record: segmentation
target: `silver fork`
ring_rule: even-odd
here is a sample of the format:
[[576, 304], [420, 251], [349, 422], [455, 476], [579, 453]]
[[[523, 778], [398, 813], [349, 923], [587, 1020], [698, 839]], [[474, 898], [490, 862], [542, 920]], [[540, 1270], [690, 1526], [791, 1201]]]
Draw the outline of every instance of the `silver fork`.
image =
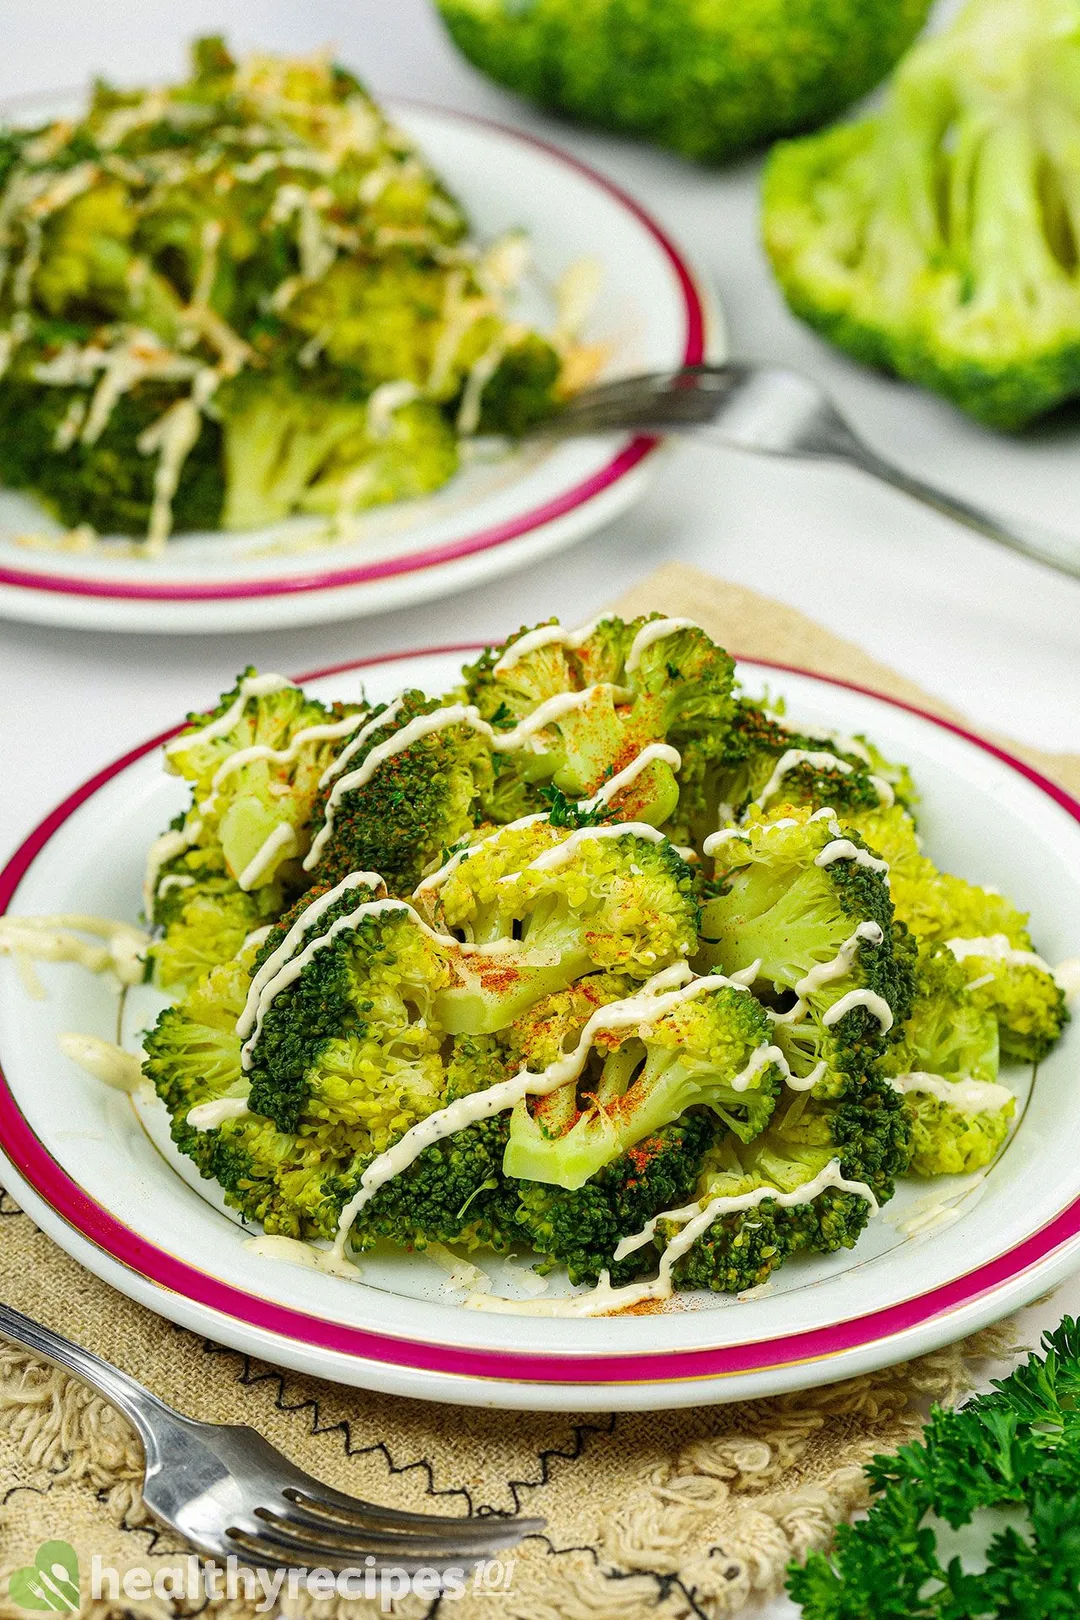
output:
[[301, 1471], [251, 1427], [198, 1422], [173, 1410], [127, 1374], [6, 1305], [0, 1304], [0, 1334], [79, 1378], [125, 1415], [139, 1435], [145, 1458], [144, 1502], [156, 1518], [188, 1540], [203, 1556], [223, 1562], [231, 1555], [256, 1567], [354, 1569], [469, 1570], [544, 1528], [545, 1520], [495, 1517], [467, 1518], [403, 1512], [344, 1495]]
[[993, 513], [914, 477], [877, 454], [859, 438], [818, 384], [794, 370], [733, 362], [623, 378], [582, 391], [536, 431], [545, 436], [579, 436], [625, 429], [657, 433], [685, 432], [707, 427], [728, 446], [780, 456], [847, 462], [1009, 548], [1080, 579], [1080, 539], [1071, 539], [1027, 522]]

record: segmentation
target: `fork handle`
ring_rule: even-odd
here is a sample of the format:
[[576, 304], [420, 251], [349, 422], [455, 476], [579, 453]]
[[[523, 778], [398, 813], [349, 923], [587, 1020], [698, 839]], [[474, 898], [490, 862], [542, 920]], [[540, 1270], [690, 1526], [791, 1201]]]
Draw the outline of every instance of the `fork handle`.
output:
[[0, 1335], [58, 1367], [73, 1374], [126, 1416], [135, 1428], [144, 1444], [151, 1440], [150, 1421], [153, 1414], [176, 1418], [180, 1416], [126, 1373], [6, 1304], [0, 1303]]
[[857, 449], [844, 446], [844, 458], [901, 491], [983, 535], [1029, 558], [1080, 579], [1080, 539], [1069, 538], [1028, 522], [1005, 517], [948, 493], [909, 474], [859, 442]]

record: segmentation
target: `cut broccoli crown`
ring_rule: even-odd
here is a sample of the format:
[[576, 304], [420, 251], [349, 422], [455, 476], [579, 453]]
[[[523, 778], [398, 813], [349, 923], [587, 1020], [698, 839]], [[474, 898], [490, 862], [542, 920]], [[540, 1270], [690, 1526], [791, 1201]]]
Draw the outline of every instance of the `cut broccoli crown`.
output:
[[968, 991], [968, 975], [953, 955], [944, 946], [924, 945], [919, 948], [916, 964], [915, 992], [909, 1017], [902, 1027], [899, 1040], [890, 1046], [882, 1063], [883, 1072], [890, 1075], [923, 1071], [953, 1080], [970, 1079], [993, 1083], [997, 1078], [999, 1063], [998, 1023], [993, 1011], [974, 998]]
[[584, 121], [657, 142], [693, 159], [717, 163], [780, 134], [815, 126], [840, 111], [879, 82], [921, 27], [927, 12], [926, 0], [892, 0], [886, 4], [804, 0], [741, 0], [718, 7], [626, 4], [624, 0], [591, 0], [583, 7], [558, 0], [439, 0], [439, 9], [455, 43], [481, 69], [516, 92]]
[[153, 923], [162, 931], [148, 949], [154, 982], [165, 990], [182, 991], [212, 967], [235, 959], [249, 934], [273, 922], [283, 903], [282, 883], [276, 881], [245, 893], [226, 871], [223, 853], [219, 845], [191, 847], [161, 867], [153, 909]]
[[628, 1149], [695, 1107], [707, 1107], [734, 1134], [747, 1142], [760, 1134], [768, 1123], [781, 1088], [781, 1074], [771, 1048], [772, 1022], [748, 992], [719, 981], [707, 993], [683, 1000], [650, 1022], [646, 1018], [635, 1028], [596, 1032], [593, 1062], [574, 1083], [527, 1103], [523, 1099], [513, 1112], [504, 1167], [507, 1175], [575, 1190]]
[[764, 184], [764, 238], [781, 286], [794, 311], [854, 357], [932, 388], [990, 426], [1013, 429], [1080, 392], [1080, 304], [1073, 210], [1076, 129], [1080, 126], [1080, 23], [1073, 0], [969, 0], [951, 27], [917, 44], [898, 70], [881, 115], [777, 147], [769, 161]]
[[818, 1085], [834, 1087], [842, 1075], [864, 1075], [885, 1050], [890, 1032], [907, 1018], [913, 997], [912, 951], [894, 922], [888, 884], [877, 859], [829, 817], [783, 806], [777, 817], [748, 824], [742, 836], [722, 843], [717, 855], [716, 895], [702, 907], [700, 967], [734, 973], [759, 963], [756, 985], [779, 1013], [773, 1036], [799, 1080], [818, 1070]]
[[443, 704], [411, 689], [392, 705], [374, 711], [373, 720], [384, 718], [384, 723], [367, 727], [359, 749], [338, 750], [341, 763], [314, 799], [311, 815], [311, 834], [322, 841], [312, 849], [312, 872], [317, 881], [333, 885], [355, 870], [377, 870], [394, 894], [405, 896], [412, 892], [424, 870], [439, 859], [445, 850], [473, 832], [482, 795], [492, 774], [486, 737], [465, 722], [434, 729], [382, 757], [366, 780], [349, 785], [374, 749], [393, 749], [393, 737], [420, 717], [436, 713]]
[[641, 980], [692, 954], [696, 944], [698, 912], [691, 869], [666, 840], [653, 841], [631, 823], [568, 831], [537, 821], [525, 827], [512, 825], [483, 841], [454, 865], [440, 885], [417, 893], [434, 925], [492, 953], [483, 981], [450, 987], [437, 998], [436, 1015], [454, 1033], [481, 1033], [505, 1027], [530, 1004], [597, 970], [620, 972]]

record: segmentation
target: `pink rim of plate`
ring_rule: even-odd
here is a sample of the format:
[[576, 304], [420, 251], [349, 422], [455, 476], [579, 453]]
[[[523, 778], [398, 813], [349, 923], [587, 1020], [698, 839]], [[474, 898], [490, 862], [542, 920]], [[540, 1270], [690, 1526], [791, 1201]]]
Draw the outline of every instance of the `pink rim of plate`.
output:
[[[165, 584], [107, 583], [76, 577], [0, 567], [0, 585], [75, 596], [150, 601], [205, 601], [258, 598], [355, 586], [446, 564], [509, 543], [569, 515], [616, 484], [649, 456], [660, 442], [656, 437], [638, 436], [627, 442], [607, 464], [577, 485], [532, 510], [481, 531], [414, 553], [352, 568], [308, 573], [253, 582], [244, 581]], [[682, 364], [698, 364], [705, 358], [706, 314], [692, 272], [675, 244], [653, 217], [625, 191], [587, 164], [549, 142], [490, 120], [428, 105], [426, 109], [492, 130], [542, 151], [598, 186], [635, 218], [653, 238], [671, 266], [683, 301], [686, 327]]]
[[[514, 1382], [621, 1384], [722, 1377], [816, 1361], [880, 1342], [972, 1303], [1046, 1260], [1080, 1233], [1080, 1198], [1041, 1229], [993, 1260], [918, 1297], [829, 1326], [759, 1342], [691, 1350], [607, 1355], [527, 1354], [431, 1344], [333, 1322], [255, 1296], [200, 1272], [131, 1231], [90, 1198], [47, 1151], [25, 1119], [0, 1068], [0, 1145], [15, 1169], [52, 1210], [85, 1239], [125, 1267], [164, 1290], [284, 1340], [356, 1358], [453, 1376]], [[40, 823], [0, 872], [0, 915], [5, 913], [33, 860], [75, 811], [111, 780], [183, 728], [176, 726], [146, 742], [98, 772]], [[862, 694], [914, 715], [982, 749], [1033, 784], [1080, 823], [1080, 801], [1005, 750], [930, 712], [859, 685], [786, 664], [753, 658], [747, 662], [817, 680]], [[425, 649], [340, 664], [299, 677], [308, 680], [416, 657], [478, 650], [472, 644]]]

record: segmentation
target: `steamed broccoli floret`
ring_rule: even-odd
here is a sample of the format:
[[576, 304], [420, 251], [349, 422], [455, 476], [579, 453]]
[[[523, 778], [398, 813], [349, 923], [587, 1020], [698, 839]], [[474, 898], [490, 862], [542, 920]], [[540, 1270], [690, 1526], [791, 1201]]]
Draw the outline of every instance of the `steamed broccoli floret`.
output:
[[455, 43], [479, 67], [516, 92], [585, 121], [655, 141], [693, 159], [718, 162], [779, 134], [812, 127], [837, 113], [881, 80], [920, 28], [928, 10], [926, 0], [886, 0], [871, 4], [849, 0], [746, 0], [707, 7], [670, 0], [663, 5], [631, 0], [526, 0], [439, 0], [439, 8]]
[[[437, 926], [490, 954], [464, 957], [465, 982], [441, 992], [435, 1004], [436, 1016], [453, 1032], [483, 1033], [506, 1027], [530, 1004], [597, 970], [616, 971], [643, 980], [694, 951], [698, 913], [691, 870], [669, 843], [646, 838], [633, 823], [573, 832], [536, 821], [527, 827], [511, 826], [481, 842], [434, 887], [418, 890], [417, 899]], [[468, 977], [470, 963], [477, 971], [471, 983]]]
[[382, 759], [367, 780], [350, 786], [350, 776], [361, 770], [370, 753], [419, 717], [437, 712], [443, 704], [411, 689], [393, 707], [375, 708], [373, 720], [385, 715], [385, 724], [375, 726], [326, 781], [313, 807], [312, 830], [316, 837], [327, 820], [329, 799], [336, 789], [339, 795], [329, 812], [330, 835], [312, 854], [312, 872], [318, 881], [334, 884], [354, 870], [379, 871], [393, 894], [409, 895], [426, 868], [441, 857], [444, 851], [472, 833], [480, 812], [480, 799], [491, 777], [490, 754], [485, 736], [466, 722], [435, 728]]
[[1010, 1097], [999, 1106], [974, 1112], [966, 1111], [931, 1093], [912, 1088], [905, 1093], [905, 1103], [912, 1122], [913, 1154], [911, 1168], [913, 1173], [926, 1177], [967, 1174], [983, 1168], [991, 1162], [1006, 1139], [1015, 1110], [1015, 1099]]
[[969, 994], [966, 973], [950, 952], [942, 946], [922, 945], [917, 953], [914, 995], [910, 1014], [900, 1031], [900, 1039], [889, 1048], [882, 1063], [882, 1071], [890, 1076], [922, 1071], [952, 1080], [969, 1079], [993, 1083], [997, 1078], [999, 1063], [998, 1024], [993, 1012]]
[[[762, 1136], [746, 1146], [730, 1135], [709, 1154], [697, 1191], [704, 1199], [737, 1196], [766, 1187], [788, 1194], [812, 1180], [835, 1159], [844, 1178], [867, 1184], [880, 1205], [893, 1195], [895, 1177], [908, 1169], [911, 1152], [911, 1125], [901, 1098], [890, 1088], [873, 1081], [847, 1082], [837, 1100], [823, 1101], [799, 1093]], [[678, 1285], [731, 1292], [761, 1285], [792, 1253], [828, 1253], [853, 1246], [873, 1210], [863, 1195], [829, 1187], [804, 1203], [785, 1207], [768, 1198], [751, 1209], [722, 1213], [674, 1268]], [[674, 1235], [662, 1225], [661, 1240]]]
[[995, 889], [980, 887], [941, 870], [922, 852], [912, 819], [900, 806], [857, 815], [854, 822], [868, 842], [890, 862], [889, 882], [897, 915], [922, 942], [947, 944], [960, 963], [969, 996], [979, 1008], [993, 1012], [998, 1022], [1002, 1054], [1023, 1061], [1040, 1062], [1060, 1036], [1068, 1017], [1064, 995], [1045, 963], [1034, 952], [1026, 915]]
[[284, 895], [280, 881], [246, 892], [226, 873], [221, 848], [192, 847], [166, 864], [161, 870], [153, 911], [153, 923], [163, 931], [148, 949], [155, 983], [165, 990], [182, 990], [216, 964], [228, 962], [237, 956], [248, 935], [274, 921], [281, 910]]
[[845, 815], [878, 806], [883, 797], [912, 796], [911, 783], [904, 768], [889, 764], [865, 737], [840, 737], [799, 731], [783, 723], [760, 702], [743, 697], [738, 699], [721, 749], [710, 754], [689, 750], [679, 774], [680, 798], [677, 820], [681, 835], [699, 845], [712, 831], [742, 818], [752, 803], [760, 799], [765, 810], [781, 801], [817, 808], [828, 806]]
[[682, 1002], [651, 1020], [644, 1015], [636, 1027], [597, 1031], [594, 1043], [596, 1062], [573, 1083], [547, 1095], [519, 1103], [513, 1112], [504, 1167], [508, 1175], [575, 1190], [628, 1149], [696, 1107], [709, 1108], [738, 1138], [749, 1142], [766, 1128], [781, 1088], [781, 1072], [769, 1056], [772, 1026], [766, 1014], [747, 991], [719, 983], [707, 993]]
[[[195, 803], [189, 819], [199, 824], [198, 845], [221, 847], [226, 872], [246, 890], [270, 886], [282, 876], [293, 878], [293, 891], [302, 886], [296, 862], [308, 849], [309, 826], [321, 776], [342, 746], [350, 719], [359, 727], [360, 705], [335, 705], [330, 709], [281, 677], [259, 676], [249, 666], [211, 712], [189, 716], [189, 728], [166, 746], [166, 766], [192, 783]], [[225, 716], [233, 717], [226, 731], [219, 729]]]
[[733, 973], [758, 964], [756, 990], [770, 999], [777, 1014], [773, 1036], [797, 1078], [804, 1080], [821, 1064], [818, 1085], [823, 1091], [835, 1088], [845, 1076], [863, 1076], [886, 1048], [890, 1032], [909, 1016], [913, 992], [912, 948], [904, 931], [894, 923], [888, 884], [877, 860], [869, 855], [855, 833], [849, 838], [832, 819], [785, 806], [775, 820], [756, 821], [718, 847], [714, 896], [702, 906], [700, 968]]
[[[550, 711], [550, 721], [532, 734], [527, 748], [500, 752], [496, 741], [495, 781], [485, 808], [493, 820], [507, 821], [544, 807], [543, 788], [549, 783], [571, 799], [583, 800], [628, 766], [649, 743], [665, 742], [680, 753], [694, 749], [709, 756], [720, 749], [732, 710], [733, 661], [701, 629], [672, 620], [669, 632], [650, 641], [646, 635], [633, 655], [635, 639], [650, 621], [599, 620], [581, 640], [563, 635], [555, 621], [518, 634], [499, 647], [491, 648], [463, 671], [466, 694], [496, 731], [510, 731], [546, 704], [580, 693], [578, 701]], [[659, 824], [672, 817], [679, 794], [672, 762], [655, 758], [614, 800], [621, 816]], [[513, 648], [526, 636], [538, 638], [517, 656]]]
[[991, 427], [1014, 429], [1080, 391], [1080, 286], [1076, 277], [1077, 143], [1080, 138], [1080, 13], [1074, 0], [970, 0], [951, 27], [920, 42], [899, 68], [882, 114], [776, 148], [767, 167], [764, 190], [764, 239], [785, 296], [795, 312], [854, 357], [935, 389]]

